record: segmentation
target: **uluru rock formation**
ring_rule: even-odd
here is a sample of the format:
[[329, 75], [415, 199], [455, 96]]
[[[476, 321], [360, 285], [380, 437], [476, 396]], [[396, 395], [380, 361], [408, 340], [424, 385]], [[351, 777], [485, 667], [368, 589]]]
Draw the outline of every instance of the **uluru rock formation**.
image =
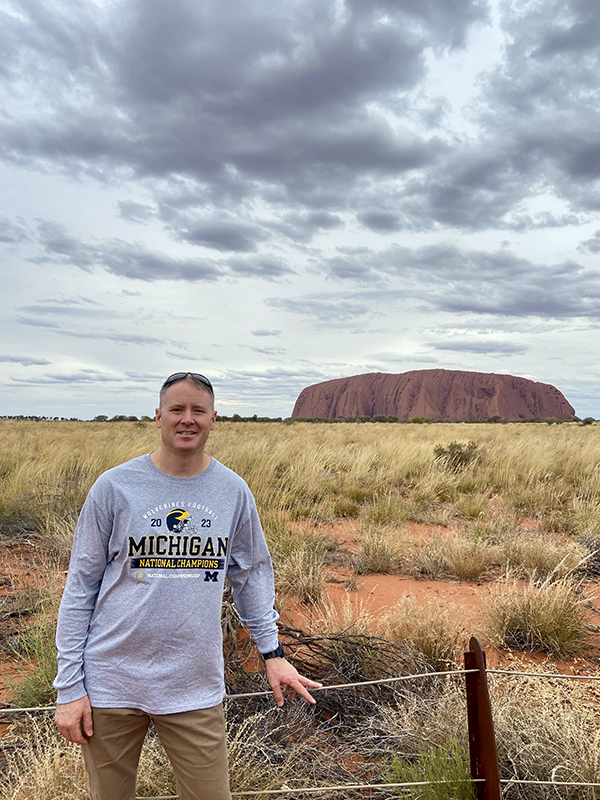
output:
[[295, 403], [292, 417], [338, 418], [358, 416], [393, 415], [404, 421], [420, 415], [435, 420], [482, 420], [495, 416], [513, 420], [553, 418], [572, 421], [575, 412], [562, 393], [552, 385], [508, 375], [437, 369], [411, 371], [399, 374], [371, 373], [327, 381], [304, 388]]

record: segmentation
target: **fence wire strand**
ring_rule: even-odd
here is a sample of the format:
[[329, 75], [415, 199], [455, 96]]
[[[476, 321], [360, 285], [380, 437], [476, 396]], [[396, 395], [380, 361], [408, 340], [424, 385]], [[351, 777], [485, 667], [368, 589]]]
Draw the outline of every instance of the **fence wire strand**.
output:
[[532, 672], [522, 672], [518, 671], [497, 669], [492, 668], [490, 669], [486, 669], [486, 674], [496, 674], [523, 677], [539, 677], [563, 679], [595, 681], [600, 679], [600, 675], [573, 675], [552, 673]]
[[[456, 675], [464, 675], [479, 671], [476, 669], [460, 669], [453, 670], [413, 674], [406, 676], [400, 676], [374, 680], [322, 686], [310, 690], [314, 692], [344, 689], [372, 685], [384, 684], [432, 677]], [[501, 675], [526, 678], [531, 677], [589, 681], [595, 681], [600, 680], [600, 675], [576, 675], [536, 672], [522, 672], [514, 670], [505, 670], [493, 668], [486, 669], [486, 674]], [[7, 707], [0, 707], [0, 715], [16, 713], [50, 712], [55, 709], [55, 705], [25, 708]], [[239, 693], [225, 695], [224, 701], [254, 697], [263, 697], [272, 695], [271, 689], [257, 692]]]
[[[460, 669], [454, 670], [420, 673], [404, 676], [399, 676], [388, 678], [332, 685], [326, 685], [311, 689], [311, 692], [316, 692], [343, 689], [364, 686], [406, 681], [413, 679], [423, 679], [431, 677], [455, 675], [463, 675], [479, 671], [476, 669]], [[56, 705], [48, 706], [25, 708], [0, 708], [0, 716], [6, 713], [12, 713], [49, 712], [54, 710]], [[262, 697], [272, 695], [272, 690], [265, 690], [265, 691], [242, 693], [226, 694], [223, 701], [254, 697]]]
[[[427, 781], [396, 783], [364, 784], [337, 785], [320, 787], [294, 788], [286, 786], [278, 789], [254, 790], [231, 792], [231, 797], [263, 796], [268, 795], [309, 793], [334, 792], [368, 789], [384, 790], [391, 788], [406, 788], [431, 785], [444, 785], [460, 783], [483, 783], [486, 779], [479, 778], [477, 779], [465, 779], [450, 781]], [[155, 797], [137, 797], [136, 800], [178, 800], [178, 795]]]
[[[251, 797], [293, 794], [313, 794], [359, 790], [382, 790], [396, 788], [406, 788], [430, 785], [443, 785], [464, 781], [421, 781], [421, 782], [374, 784], [357, 784], [316, 787], [294, 788], [285, 786], [279, 789], [252, 790], [232, 792], [232, 797]], [[344, 689], [370, 685], [386, 684], [417, 679], [475, 673], [479, 669], [460, 669], [416, 674], [374, 680], [324, 686], [313, 689], [313, 692]], [[514, 677], [529, 677], [595, 681], [600, 679], [600, 675], [573, 675], [537, 672], [523, 672], [490, 668], [485, 670], [486, 674], [504, 675]], [[541, 781], [511, 778], [499, 780], [502, 785], [511, 785], [564, 786], [594, 788], [600, 787], [600, 783], [571, 782], [567, 781]], [[56, 705], [25, 708], [0, 707], [0, 716], [17, 713], [52, 712]], [[273, 693], [269, 690], [257, 692], [240, 693], [225, 695], [224, 701], [255, 697], [268, 696]], [[139, 797], [135, 800], [179, 800], [178, 795]], [[478, 778], [463, 782], [479, 783], [485, 782], [485, 779]]]

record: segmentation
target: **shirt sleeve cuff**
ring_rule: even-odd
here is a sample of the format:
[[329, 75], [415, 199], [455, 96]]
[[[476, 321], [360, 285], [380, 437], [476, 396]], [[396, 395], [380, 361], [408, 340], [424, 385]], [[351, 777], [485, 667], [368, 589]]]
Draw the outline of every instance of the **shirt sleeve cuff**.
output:
[[57, 690], [57, 704], [64, 704], [76, 701], [86, 696], [87, 692], [83, 680], [73, 686]]

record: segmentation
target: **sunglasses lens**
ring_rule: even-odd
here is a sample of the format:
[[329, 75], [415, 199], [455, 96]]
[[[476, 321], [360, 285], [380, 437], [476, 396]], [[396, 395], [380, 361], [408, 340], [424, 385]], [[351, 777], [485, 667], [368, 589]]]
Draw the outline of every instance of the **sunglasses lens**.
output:
[[173, 374], [167, 378], [163, 384], [162, 389], [164, 389], [172, 384], [189, 376], [206, 386], [212, 395], [213, 393], [213, 388], [211, 382], [205, 376], [198, 373], [188, 372], [179, 372]]

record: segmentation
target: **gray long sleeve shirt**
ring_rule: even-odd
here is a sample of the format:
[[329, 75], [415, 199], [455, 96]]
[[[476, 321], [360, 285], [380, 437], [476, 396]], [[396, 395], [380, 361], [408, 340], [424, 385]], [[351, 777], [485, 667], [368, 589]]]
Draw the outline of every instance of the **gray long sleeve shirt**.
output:
[[92, 707], [135, 707], [152, 714], [165, 714], [215, 706], [225, 696], [220, 618], [225, 574], [229, 578], [236, 606], [262, 653], [278, 647], [272, 566], [252, 495], [243, 479], [214, 459], [200, 476], [181, 479], [164, 474], [155, 467], [147, 454], [105, 472], [90, 490], [77, 525], [66, 586], [60, 606], [57, 626], [58, 673], [54, 683], [61, 704], [89, 695]]

